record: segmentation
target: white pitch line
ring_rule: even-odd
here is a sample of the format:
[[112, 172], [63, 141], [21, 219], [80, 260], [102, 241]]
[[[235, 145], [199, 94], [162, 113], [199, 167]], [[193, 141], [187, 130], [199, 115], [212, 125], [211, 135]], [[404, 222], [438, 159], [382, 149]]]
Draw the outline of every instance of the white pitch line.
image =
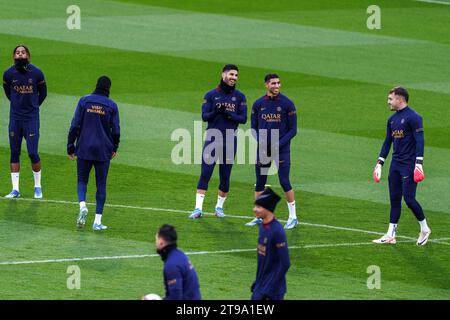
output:
[[417, 2], [421, 2], [430, 3], [437, 4], [450, 5], [450, 2], [435, 0], [414, 0]]
[[[0, 265], [18, 265], [41, 264], [50, 263], [73, 262], [85, 261], [106, 260], [131, 259], [148, 258], [159, 257], [159, 254], [142, 254], [140, 255], [133, 255], [111, 256], [86, 257], [70, 258], [49, 259], [41, 260], [17, 261], [8, 261], [0, 262]], [[322, 248], [339, 247], [355, 246], [372, 245], [376, 245], [370, 242], [361, 242], [357, 243], [349, 243], [327, 244], [321, 244], [298, 246], [289, 246], [289, 250], [300, 249]], [[202, 255], [223, 254], [236, 253], [247, 252], [251, 252], [256, 251], [256, 248], [249, 249], [232, 249], [228, 250], [208, 251], [200, 251], [186, 252], [187, 255]], [[411, 242], [409, 241], [402, 241], [405, 242]]]
[[[150, 211], [174, 212], [179, 213], [191, 213], [191, 211], [174, 209], [135, 206], [114, 204], [105, 204], [106, 207], [117, 208], [130, 209]], [[379, 235], [384, 235], [384, 233], [360, 229], [345, 227], [335, 226], [322, 224], [318, 224], [303, 222], [299, 222], [300, 225], [303, 225], [315, 227], [332, 229], [346, 231], [356, 232], [368, 234]], [[0, 200], [11, 201], [20, 201], [43, 202], [59, 204], [64, 204], [79, 205], [79, 202], [61, 200], [45, 199], [22, 198], [10, 199], [0, 198]], [[232, 218], [243, 219], [252, 219], [255, 217], [251, 216], [233, 215], [226, 214], [226, 217]], [[440, 240], [431, 239], [427, 241], [430, 242], [450, 246], [450, 243], [438, 241]], [[405, 239], [410, 240], [416, 240], [416, 238], [405, 236], [397, 235], [397, 238]], [[214, 215], [214, 213], [205, 212], [202, 214], [209, 215]], [[95, 206], [95, 203], [86, 203], [89, 205]], [[281, 222], [286, 222], [286, 220], [278, 219]]]

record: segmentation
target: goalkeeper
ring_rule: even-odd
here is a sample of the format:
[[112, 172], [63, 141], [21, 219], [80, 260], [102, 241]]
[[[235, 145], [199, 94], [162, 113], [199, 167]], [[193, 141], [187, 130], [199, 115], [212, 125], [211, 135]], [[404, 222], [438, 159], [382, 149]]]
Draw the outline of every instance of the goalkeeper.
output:
[[375, 243], [384, 244], [396, 244], [396, 231], [401, 212], [401, 205], [402, 197], [407, 205], [412, 211], [419, 222], [421, 230], [416, 244], [422, 246], [427, 243], [431, 231], [427, 224], [422, 208], [416, 198], [416, 194], [417, 184], [425, 178], [422, 165], [424, 152], [424, 132], [421, 116], [408, 106], [409, 95], [406, 89], [401, 87], [396, 87], [389, 91], [388, 102], [391, 110], [396, 112], [388, 119], [386, 137], [381, 150], [378, 161], [372, 175], [376, 183], [380, 182], [382, 167], [393, 143], [393, 155], [388, 178], [391, 207], [390, 216], [390, 222], [387, 234], [378, 239], [372, 241]]

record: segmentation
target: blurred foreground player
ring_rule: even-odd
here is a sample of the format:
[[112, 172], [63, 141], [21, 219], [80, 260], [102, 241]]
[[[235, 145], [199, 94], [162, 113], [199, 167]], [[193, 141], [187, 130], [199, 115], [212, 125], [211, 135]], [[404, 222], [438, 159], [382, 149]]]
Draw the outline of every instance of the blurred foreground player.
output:
[[98, 79], [95, 91], [91, 94], [80, 98], [74, 114], [68, 136], [67, 151], [70, 160], [74, 160], [77, 156], [77, 178], [78, 176], [77, 188], [80, 210], [77, 222], [78, 227], [84, 227], [88, 211], [86, 204], [86, 198], [87, 186], [91, 169], [95, 167], [96, 188], [97, 186], [96, 199], [96, 214], [93, 226], [93, 231], [104, 230], [108, 228], [102, 224], [102, 215], [104, 206], [106, 199], [106, 185], [108, 172], [111, 159], [115, 157], [120, 141], [120, 124], [118, 107], [114, 101], [109, 98], [111, 81], [107, 76], [103, 76]]
[[200, 300], [201, 298], [198, 276], [192, 264], [186, 255], [186, 254], [177, 248], [177, 233], [175, 228], [171, 225], [165, 224], [160, 228], [155, 237], [155, 241], [157, 252], [161, 257], [164, 263], [164, 282], [166, 294], [163, 300]]
[[390, 221], [388, 232], [380, 238], [372, 241], [375, 243], [382, 244], [396, 244], [396, 231], [401, 212], [402, 197], [407, 205], [414, 214], [420, 225], [421, 230], [416, 244], [422, 246], [426, 244], [431, 233], [431, 229], [428, 226], [421, 206], [416, 199], [416, 194], [417, 184], [425, 179], [423, 168], [424, 144], [424, 131], [421, 116], [408, 106], [409, 95], [407, 90], [402, 87], [396, 87], [389, 91], [388, 102], [390, 109], [396, 113], [388, 119], [386, 137], [381, 150], [378, 161], [373, 173], [373, 179], [378, 183], [381, 178], [382, 167], [389, 153], [392, 143], [393, 145], [393, 154], [388, 177], [391, 207], [390, 216]]

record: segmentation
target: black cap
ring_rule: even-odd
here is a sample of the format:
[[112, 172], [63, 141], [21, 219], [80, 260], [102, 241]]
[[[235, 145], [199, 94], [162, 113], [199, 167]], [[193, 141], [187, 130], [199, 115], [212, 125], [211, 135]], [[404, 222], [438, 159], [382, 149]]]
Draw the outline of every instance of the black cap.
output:
[[266, 188], [258, 197], [255, 201], [255, 204], [260, 206], [268, 210], [269, 211], [274, 212], [277, 204], [280, 200], [281, 198], [270, 188]]
[[228, 71], [230, 70], [234, 70], [239, 71], [238, 67], [236, 65], [232, 64], [228, 64], [224, 66], [222, 70], [222, 72]]

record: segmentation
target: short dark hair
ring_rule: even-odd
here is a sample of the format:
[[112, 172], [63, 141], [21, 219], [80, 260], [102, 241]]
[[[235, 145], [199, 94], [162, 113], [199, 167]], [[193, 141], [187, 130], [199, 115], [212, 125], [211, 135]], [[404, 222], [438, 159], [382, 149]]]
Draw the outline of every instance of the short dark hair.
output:
[[175, 243], [176, 243], [177, 239], [177, 234], [176, 230], [174, 226], [168, 224], [164, 224], [158, 231], [158, 236], [163, 239], [170, 244]]
[[19, 47], [23, 47], [27, 53], [28, 57], [30, 57], [30, 52], [27, 46], [20, 44], [16, 46], [13, 51], [13, 56], [14, 56], [16, 51]]
[[237, 66], [233, 64], [227, 64], [223, 67], [222, 72], [223, 72], [231, 70], [235, 70], [239, 72], [239, 70]]
[[97, 80], [96, 88], [102, 88], [100, 89], [110, 90], [111, 86], [111, 80], [108, 76], [102, 75], [104, 76], [100, 76]]
[[390, 94], [395, 93], [393, 94], [398, 95], [404, 97], [405, 101], [408, 102], [409, 100], [409, 94], [407, 90], [404, 87], [398, 86], [393, 88], [389, 91]]
[[266, 76], [264, 77], [265, 83], [269, 82], [270, 80], [275, 78], [279, 78], [279, 76], [277, 74], [273, 73], [271, 74], [264, 75]]

